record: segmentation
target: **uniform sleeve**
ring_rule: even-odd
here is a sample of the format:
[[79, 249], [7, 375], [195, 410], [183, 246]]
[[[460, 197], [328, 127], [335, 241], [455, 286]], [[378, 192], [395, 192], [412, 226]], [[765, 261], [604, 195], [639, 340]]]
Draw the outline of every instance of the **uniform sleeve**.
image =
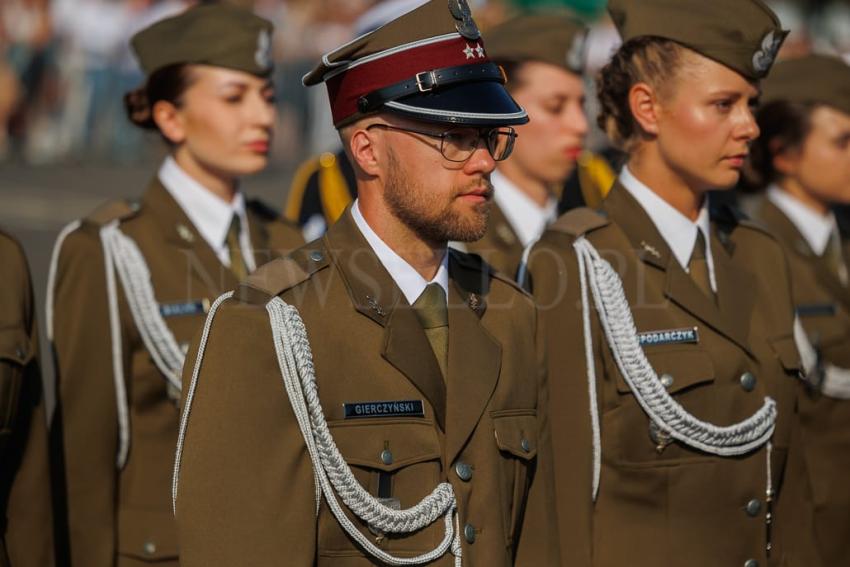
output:
[[285, 391], [272, 340], [268, 316], [264, 308], [242, 304], [229, 300], [214, 314], [202, 359], [197, 357], [201, 337], [196, 337], [184, 367], [183, 384], [183, 447], [178, 459], [176, 514], [182, 567], [232, 567], [313, 566], [316, 558], [316, 504], [312, 466]]
[[[57, 406], [53, 421], [54, 435], [61, 439], [65, 495], [62, 501], [66, 509], [65, 522], [60, 523], [63, 536], [67, 535], [72, 565], [84, 565], [93, 567], [110, 566], [114, 564], [115, 516], [118, 438], [117, 412], [108, 306], [103, 251], [97, 234], [84, 228], [71, 233], [62, 246], [58, 260], [54, 298], [53, 336], [57, 381]], [[125, 357], [128, 349], [123, 347]]]
[[554, 488], [562, 565], [591, 565], [593, 498], [593, 450], [591, 420], [578, 274], [577, 260], [569, 239], [549, 235], [536, 245], [529, 256], [528, 270], [533, 293], [542, 321], [542, 343], [547, 354], [548, 398], [554, 478]]

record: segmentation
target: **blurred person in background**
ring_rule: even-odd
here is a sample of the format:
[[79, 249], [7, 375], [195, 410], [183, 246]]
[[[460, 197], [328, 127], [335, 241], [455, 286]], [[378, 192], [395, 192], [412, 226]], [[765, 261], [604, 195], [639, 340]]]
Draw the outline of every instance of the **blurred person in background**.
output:
[[802, 451], [790, 455], [786, 481], [798, 490], [790, 501], [786, 496], [778, 513], [779, 528], [788, 532], [790, 543], [796, 538], [814, 539], [825, 566], [850, 565], [850, 483], [846, 482], [850, 465], [850, 272], [850, 226], [841, 226], [833, 212], [834, 206], [850, 204], [850, 68], [839, 58], [818, 55], [780, 62], [764, 85], [763, 103], [757, 117], [762, 134], [751, 149], [750, 181], [765, 192], [753, 205], [754, 215], [780, 239], [790, 260], [795, 309], [812, 348], [808, 359], [814, 368], [808, 375], [809, 389], [799, 400], [803, 440]]
[[57, 241], [49, 279], [47, 321], [56, 361], [58, 402], [53, 424], [63, 444], [65, 505], [62, 540], [73, 567], [125, 567], [150, 564], [177, 566], [178, 548], [169, 495], [177, 435], [184, 346], [201, 327], [210, 302], [269, 259], [289, 252], [302, 243], [298, 230], [284, 223], [274, 211], [245, 197], [239, 189], [239, 178], [262, 171], [267, 165], [275, 115], [271, 57], [272, 24], [247, 11], [223, 4], [204, 4], [157, 23], [135, 35], [131, 43], [147, 78], [144, 85], [126, 96], [127, 113], [135, 125], [160, 133], [170, 152], [139, 201], [112, 201], [63, 230]]

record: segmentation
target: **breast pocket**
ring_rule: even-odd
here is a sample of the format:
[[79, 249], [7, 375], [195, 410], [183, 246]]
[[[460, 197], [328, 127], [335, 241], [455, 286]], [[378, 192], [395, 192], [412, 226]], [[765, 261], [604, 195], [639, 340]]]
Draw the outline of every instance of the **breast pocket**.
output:
[[[668, 393], [673, 394], [682, 393], [696, 386], [715, 382], [715, 369], [710, 355], [694, 346], [691, 347], [678, 348], [650, 347], [645, 349], [645, 353], [652, 367], [660, 378]], [[622, 394], [631, 394], [632, 390], [620, 372], [617, 372], [616, 383], [617, 391]]]
[[518, 526], [521, 525], [530, 484], [534, 470], [538, 446], [538, 426], [536, 410], [510, 410], [491, 412], [495, 439], [501, 457], [500, 472], [503, 517], [506, 539], [509, 546], [514, 545]]
[[[404, 509], [414, 506], [424, 497], [432, 492], [441, 480], [441, 446], [435, 427], [432, 421], [386, 418], [330, 422], [330, 430], [337, 446], [359, 484], [371, 494], [389, 506]], [[319, 520], [319, 553], [326, 557], [357, 556], [363, 555], [343, 530], [324, 503]], [[413, 534], [393, 536], [370, 532], [365, 523], [349, 515], [364, 534], [389, 552], [420, 553], [430, 550], [434, 545], [433, 526]], [[438, 521], [436, 525], [442, 535], [443, 523]]]
[[7, 330], [0, 332], [0, 456], [4, 452], [7, 441], [11, 433], [11, 429], [20, 400], [20, 394], [25, 367], [31, 360], [33, 355], [26, 346], [29, 342], [26, 334], [18, 330]]

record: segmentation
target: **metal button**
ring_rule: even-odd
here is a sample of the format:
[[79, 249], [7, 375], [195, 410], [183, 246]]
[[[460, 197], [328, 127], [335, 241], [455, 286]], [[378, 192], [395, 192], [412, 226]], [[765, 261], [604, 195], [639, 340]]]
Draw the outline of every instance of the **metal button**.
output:
[[747, 514], [752, 517], [755, 517], [759, 515], [761, 511], [762, 505], [761, 501], [757, 499], [751, 499], [747, 504], [745, 509]]
[[319, 262], [323, 260], [324, 256], [322, 252], [318, 250], [316, 250], [310, 253], [310, 259], [314, 261], [315, 262]]
[[660, 380], [662, 384], [665, 388], [669, 388], [673, 385], [674, 381], [674, 379], [672, 375], [664, 373], [660, 378]]
[[26, 351], [21, 347], [17, 347], [16, 350], [16, 356], [21, 359], [25, 358], [26, 355]]
[[392, 452], [388, 449], [386, 449], [381, 453], [380, 457], [383, 464], [387, 465], [391, 465], [393, 462], [393, 456]]
[[146, 542], [143, 546], [143, 550], [146, 555], [153, 555], [156, 553], [157, 549], [156, 544], [152, 542]]
[[467, 542], [471, 544], [475, 542], [476, 538], [476, 533], [475, 529], [473, 525], [467, 523], [464, 527], [464, 536]]
[[740, 382], [743, 389], [748, 392], [752, 392], [755, 388], [757, 381], [755, 376], [750, 372], [746, 372], [740, 377]]
[[759, 567], [759, 564], [757, 560], [751, 559], [747, 561], [746, 561], [744, 565], [744, 567]]
[[529, 440], [525, 438], [523, 438], [520, 443], [521, 447], [525, 452], [529, 452], [531, 448], [531, 446]]
[[472, 477], [473, 472], [472, 468], [469, 464], [462, 462], [458, 462], [455, 466], [455, 471], [457, 475], [461, 480], [465, 481], [469, 481]]

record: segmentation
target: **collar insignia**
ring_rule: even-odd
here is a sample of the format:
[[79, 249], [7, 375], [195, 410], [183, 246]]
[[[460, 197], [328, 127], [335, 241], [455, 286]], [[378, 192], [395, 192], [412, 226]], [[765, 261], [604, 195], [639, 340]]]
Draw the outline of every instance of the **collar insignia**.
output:
[[660, 259], [661, 255], [659, 251], [654, 247], [649, 244], [645, 241], [641, 241], [641, 245], [642, 249], [656, 258]]
[[192, 243], [196, 240], [194, 234], [185, 224], [178, 224], [176, 227], [177, 232], [181, 239], [182, 239], [188, 243]]

